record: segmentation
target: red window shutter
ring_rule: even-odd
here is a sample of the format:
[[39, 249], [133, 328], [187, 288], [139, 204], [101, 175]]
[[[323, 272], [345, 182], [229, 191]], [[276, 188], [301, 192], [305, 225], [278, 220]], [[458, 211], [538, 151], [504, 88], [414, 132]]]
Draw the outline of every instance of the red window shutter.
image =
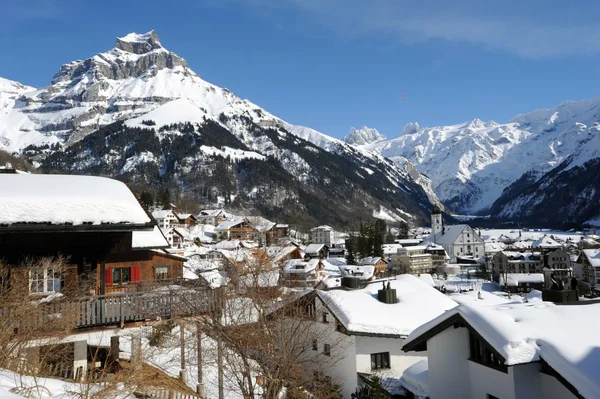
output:
[[112, 269], [108, 268], [106, 268], [105, 271], [105, 287], [112, 286], [113, 278], [113, 273]]
[[141, 279], [141, 273], [140, 266], [132, 266], [131, 269], [131, 282], [135, 284], [139, 284]]

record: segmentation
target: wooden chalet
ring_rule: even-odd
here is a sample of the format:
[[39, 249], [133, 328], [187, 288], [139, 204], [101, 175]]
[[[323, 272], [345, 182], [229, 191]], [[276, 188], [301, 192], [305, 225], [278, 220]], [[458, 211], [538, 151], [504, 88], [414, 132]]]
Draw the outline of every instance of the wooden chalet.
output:
[[175, 214], [178, 220], [178, 224], [181, 226], [185, 226], [187, 227], [196, 225], [199, 222], [197, 217], [194, 215], [190, 213], [177, 213]]
[[[11, 289], [15, 292], [27, 293], [31, 299], [40, 299], [59, 292], [63, 295], [58, 304], [53, 303], [55, 313], [60, 313], [57, 307], [69, 305], [70, 312], [77, 312], [77, 327], [89, 327], [143, 320], [158, 317], [172, 317], [175, 310], [181, 315], [217, 309], [215, 294], [208, 292], [185, 292], [187, 304], [193, 296], [194, 303], [203, 305], [195, 309], [172, 306], [175, 302], [183, 300], [183, 295], [171, 292], [154, 295], [147, 294], [166, 285], [181, 281], [184, 258], [161, 251], [169, 246], [151, 216], [147, 214], [126, 185], [116, 180], [87, 176], [34, 175], [0, 175], [0, 258], [9, 270], [8, 277]], [[57, 271], [54, 263], [31, 265], [31, 259], [64, 259], [64, 267]]]
[[221, 223], [215, 228], [215, 232], [220, 240], [239, 240], [243, 241], [252, 240], [255, 231], [253, 226], [251, 222], [246, 218], [234, 218], [236, 219], [227, 220]]

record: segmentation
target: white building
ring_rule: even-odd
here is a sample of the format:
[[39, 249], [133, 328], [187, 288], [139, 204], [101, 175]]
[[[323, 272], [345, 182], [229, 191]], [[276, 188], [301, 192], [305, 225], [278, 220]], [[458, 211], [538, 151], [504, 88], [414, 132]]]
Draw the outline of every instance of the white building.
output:
[[391, 255], [392, 272], [400, 274], [405, 273], [417, 274], [422, 273], [430, 273], [434, 269], [431, 254], [426, 252], [426, 246], [422, 245], [418, 246], [404, 247], [398, 249], [396, 253]]
[[406, 353], [401, 350], [404, 340], [414, 329], [457, 305], [455, 302], [415, 276], [403, 275], [389, 281], [390, 290], [395, 290], [397, 300], [392, 303], [385, 303], [377, 299], [383, 284], [381, 281], [371, 283], [362, 289], [351, 290], [337, 289], [326, 291], [313, 291], [313, 322], [327, 331], [321, 335], [323, 342], [314, 342], [314, 350], [321, 351], [332, 358], [335, 366], [322, 371], [331, 377], [333, 382], [341, 384], [344, 398], [350, 398], [357, 388], [360, 374], [377, 374], [384, 378], [399, 378], [406, 368], [426, 358], [426, 353]]
[[326, 225], [322, 225], [311, 229], [310, 232], [310, 241], [314, 244], [324, 244], [331, 248], [333, 243], [335, 242], [334, 235], [334, 231], [332, 227]]
[[448, 226], [443, 225], [442, 215], [439, 207], [434, 206], [431, 217], [432, 229], [432, 233], [426, 241], [432, 243], [442, 246], [450, 258], [451, 263], [457, 263], [457, 257], [471, 257], [475, 259], [479, 259], [485, 257], [485, 246], [484, 242], [481, 238], [470, 226], [465, 224]]
[[152, 215], [156, 221], [159, 227], [166, 229], [178, 225], [179, 221], [176, 214], [171, 210], [159, 210], [152, 212]]
[[505, 304], [488, 296], [481, 300], [473, 298], [416, 329], [405, 342], [403, 349], [409, 353], [427, 351], [427, 396], [432, 399], [459, 398], [515, 399], [519, 398], [538, 399], [600, 398], [600, 368], [597, 367], [600, 347], [600, 304], [562, 306], [547, 302]]

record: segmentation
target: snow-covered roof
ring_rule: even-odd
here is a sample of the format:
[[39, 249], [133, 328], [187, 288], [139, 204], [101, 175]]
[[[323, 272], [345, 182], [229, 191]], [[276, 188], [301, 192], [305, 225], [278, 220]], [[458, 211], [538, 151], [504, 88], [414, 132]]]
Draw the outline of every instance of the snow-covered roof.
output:
[[377, 263], [379, 261], [383, 259], [380, 257], [372, 256], [374, 257], [366, 257], [362, 259], [361, 264], [362, 265], [373, 265]]
[[275, 223], [271, 222], [266, 223], [268, 224], [260, 225], [255, 225], [255, 230], [261, 232], [265, 232], [270, 231], [274, 226], [275, 228]]
[[443, 230], [435, 235], [429, 237], [428, 242], [434, 242], [440, 245], [450, 245], [455, 243], [460, 235], [465, 229], [469, 228], [469, 226], [465, 224], [458, 225], [445, 226]]
[[527, 303], [516, 303], [486, 306], [483, 301], [464, 303], [415, 329], [404, 343], [405, 347], [454, 315], [459, 315], [487, 341], [505, 360], [505, 365], [511, 366], [533, 362], [542, 359], [546, 362], [566, 380], [575, 387], [581, 396], [588, 398], [600, 398], [600, 357], [598, 353], [600, 346], [600, 320], [597, 316], [600, 312], [600, 304], [572, 305], [568, 306], [538, 301]]
[[406, 369], [404, 371], [401, 378], [401, 385], [406, 389], [413, 393], [417, 397], [430, 397], [428, 360], [424, 359], [412, 365]]
[[161, 231], [158, 226], [154, 226], [153, 230], [149, 231], [144, 231], [136, 230], [132, 232], [132, 249], [137, 250], [143, 249], [160, 248], [166, 248], [170, 246], [164, 235]]
[[152, 212], [152, 216], [156, 219], [163, 219], [168, 216], [171, 215], [171, 216], [175, 216], [175, 215], [172, 210], [156, 210]]
[[202, 210], [199, 214], [200, 217], [204, 216], [211, 217], [215, 217], [223, 213], [223, 210], [221, 209], [218, 209], [214, 210]]
[[559, 243], [555, 240], [549, 236], [544, 236], [544, 237], [534, 240], [533, 239], [532, 246], [534, 248], [562, 248], [562, 244]]
[[418, 239], [396, 239], [395, 242], [397, 244], [406, 245], [416, 245], [420, 243], [421, 243], [422, 240]]
[[276, 262], [287, 256], [298, 249], [297, 247], [292, 245], [285, 247], [275, 246], [267, 247], [265, 250], [268, 256], [271, 261]]
[[495, 242], [489, 243], [491, 242], [486, 242], [485, 244], [485, 248], [484, 250], [486, 254], [491, 253], [496, 253], [501, 251], [505, 249], [506, 247], [507, 246], [503, 243], [499, 242]]
[[305, 253], [308, 254], [315, 254], [322, 250], [325, 245], [326, 244], [309, 244], [304, 250]]
[[317, 267], [320, 263], [320, 259], [311, 259], [307, 261], [302, 259], [292, 259], [283, 263], [282, 269], [284, 273], [295, 274], [301, 274], [313, 272]]
[[582, 252], [592, 267], [600, 267], [600, 249], [586, 249], [582, 250]]
[[101, 177], [64, 175], [7, 174], [0, 174], [0, 225], [4, 224], [9, 225], [27, 223], [48, 223], [58, 225], [64, 225], [137, 224], [149, 224], [151, 220], [130, 190], [125, 184], [116, 180]]
[[402, 248], [402, 245], [400, 244], [384, 244], [383, 243], [382, 248], [384, 255], [389, 255], [397, 253], [398, 248]]
[[432, 276], [430, 274], [424, 273], [422, 274], [417, 275], [418, 278], [427, 284], [433, 287], [435, 287], [435, 283]]
[[319, 291], [318, 295], [346, 328], [351, 333], [357, 333], [379, 335], [407, 336], [416, 328], [426, 322], [438, 316], [447, 310], [457, 306], [457, 303], [413, 275], [398, 275], [395, 279], [389, 280], [391, 288], [396, 290], [398, 302], [394, 304], [386, 304], [377, 300], [377, 293], [382, 287], [382, 282], [375, 282], [362, 289], [347, 291], [341, 290]]
[[[544, 283], [544, 277], [543, 273], [508, 273], [506, 280], [506, 285], [515, 287], [523, 283]], [[505, 285], [504, 275], [500, 275], [500, 280], [499, 282], [501, 286]]]
[[233, 227], [234, 227], [243, 223], [244, 223], [244, 219], [242, 218], [235, 218], [233, 219], [224, 221], [215, 227], [215, 231], [226, 231]]
[[215, 244], [215, 249], [220, 250], [234, 250], [240, 248], [242, 248], [242, 244], [240, 240], [231, 240], [227, 241], [221, 241]]
[[372, 265], [351, 265], [339, 266], [339, 270], [343, 277], [355, 277], [361, 280], [367, 280], [371, 279], [374, 275], [375, 271], [375, 267], [371, 264]]
[[328, 231], [332, 231], [333, 229], [333, 228], [327, 225], [320, 225], [322, 226], [315, 227], [311, 229], [311, 231], [322, 230]]

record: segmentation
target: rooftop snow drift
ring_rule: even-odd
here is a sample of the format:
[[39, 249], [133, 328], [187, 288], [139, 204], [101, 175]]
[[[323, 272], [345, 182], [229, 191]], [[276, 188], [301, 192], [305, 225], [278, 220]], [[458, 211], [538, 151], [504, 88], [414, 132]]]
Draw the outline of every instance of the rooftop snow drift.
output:
[[2, 174], [0, 178], [0, 225], [6, 225], [30, 223], [59, 225], [142, 224], [149, 224], [151, 220], [127, 186], [121, 182], [106, 178], [86, 176], [48, 175], [19, 174]]

